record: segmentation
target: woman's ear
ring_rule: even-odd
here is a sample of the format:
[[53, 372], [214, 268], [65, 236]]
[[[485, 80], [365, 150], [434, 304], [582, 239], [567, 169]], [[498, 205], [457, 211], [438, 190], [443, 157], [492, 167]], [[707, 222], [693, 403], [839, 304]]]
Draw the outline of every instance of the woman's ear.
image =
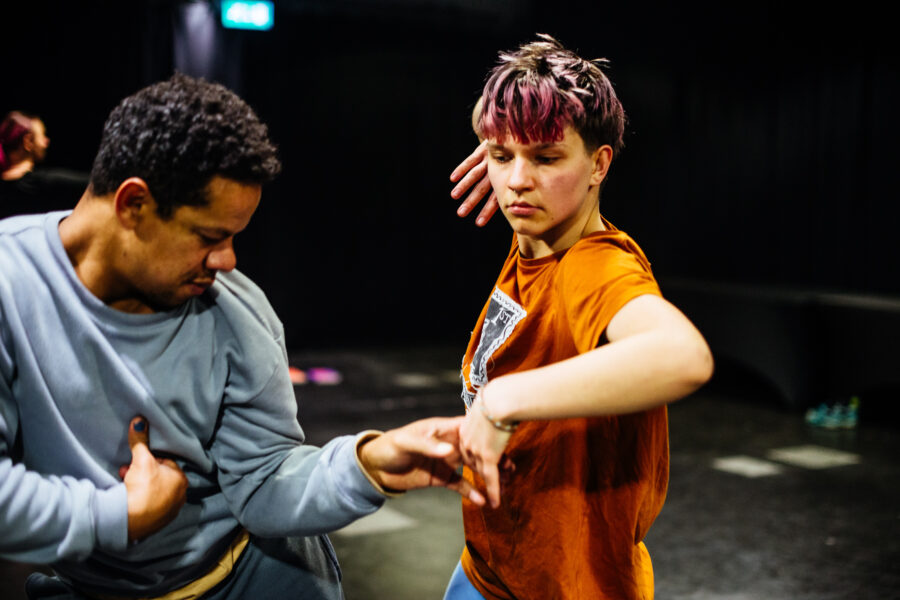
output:
[[605, 178], [612, 160], [613, 151], [610, 145], [602, 145], [593, 152], [591, 156], [593, 167], [591, 175], [591, 185], [600, 185]]

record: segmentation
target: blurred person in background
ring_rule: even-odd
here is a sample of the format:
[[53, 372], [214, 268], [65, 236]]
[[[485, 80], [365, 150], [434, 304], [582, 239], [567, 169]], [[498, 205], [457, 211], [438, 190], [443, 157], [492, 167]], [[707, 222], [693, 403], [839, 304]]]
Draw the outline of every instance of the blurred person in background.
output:
[[11, 111], [0, 123], [0, 218], [20, 214], [36, 213], [59, 209], [73, 208], [72, 197], [77, 198], [88, 183], [88, 174], [66, 169], [39, 167], [45, 160], [50, 143], [44, 121], [37, 115], [21, 111]]

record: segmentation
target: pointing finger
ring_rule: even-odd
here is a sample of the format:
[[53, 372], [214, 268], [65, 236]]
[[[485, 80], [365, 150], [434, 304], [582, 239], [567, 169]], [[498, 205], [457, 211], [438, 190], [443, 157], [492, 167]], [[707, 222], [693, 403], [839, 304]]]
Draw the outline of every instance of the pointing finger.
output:
[[156, 461], [149, 448], [149, 424], [144, 417], [139, 416], [132, 419], [129, 425], [128, 438], [132, 456], [131, 465], [147, 465], [150, 461]]
[[149, 440], [149, 426], [146, 420], [141, 415], [132, 419], [129, 425], [128, 436], [129, 445], [133, 450], [136, 445], [140, 444], [147, 445]]

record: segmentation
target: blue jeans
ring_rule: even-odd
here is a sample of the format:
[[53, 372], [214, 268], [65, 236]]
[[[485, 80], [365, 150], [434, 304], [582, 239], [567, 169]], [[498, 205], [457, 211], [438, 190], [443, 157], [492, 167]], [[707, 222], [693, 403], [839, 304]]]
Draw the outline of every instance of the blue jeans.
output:
[[459, 562], [454, 570], [444, 596], [444, 600], [486, 600], [471, 583], [462, 568]]
[[[289, 598], [293, 600], [345, 600], [340, 582], [341, 573], [331, 545], [325, 536], [293, 538], [257, 538], [252, 535], [250, 541], [227, 578], [203, 596], [203, 600], [280, 600]], [[88, 600], [88, 598], [70, 587], [59, 579], [38, 573], [29, 576], [26, 586], [28, 597], [33, 600]]]

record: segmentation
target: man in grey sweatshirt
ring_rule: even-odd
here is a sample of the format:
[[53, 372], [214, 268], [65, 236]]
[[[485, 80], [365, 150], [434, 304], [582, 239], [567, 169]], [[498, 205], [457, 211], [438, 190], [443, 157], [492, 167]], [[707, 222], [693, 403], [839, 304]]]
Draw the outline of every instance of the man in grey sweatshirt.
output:
[[339, 567], [325, 534], [377, 509], [388, 495], [424, 486], [444, 485], [480, 504], [485, 500], [458, 475], [458, 419], [428, 419], [386, 433], [370, 432], [336, 438], [321, 448], [305, 445], [289, 374], [282, 326], [260, 289], [236, 270], [233, 237], [246, 227], [260, 200], [261, 187], [281, 169], [265, 127], [242, 100], [222, 86], [179, 75], [127, 97], [108, 117], [88, 188], [73, 211], [15, 217], [0, 221], [0, 556], [17, 561], [52, 564], [56, 577], [33, 575], [26, 587], [31, 598], [342, 598]]

